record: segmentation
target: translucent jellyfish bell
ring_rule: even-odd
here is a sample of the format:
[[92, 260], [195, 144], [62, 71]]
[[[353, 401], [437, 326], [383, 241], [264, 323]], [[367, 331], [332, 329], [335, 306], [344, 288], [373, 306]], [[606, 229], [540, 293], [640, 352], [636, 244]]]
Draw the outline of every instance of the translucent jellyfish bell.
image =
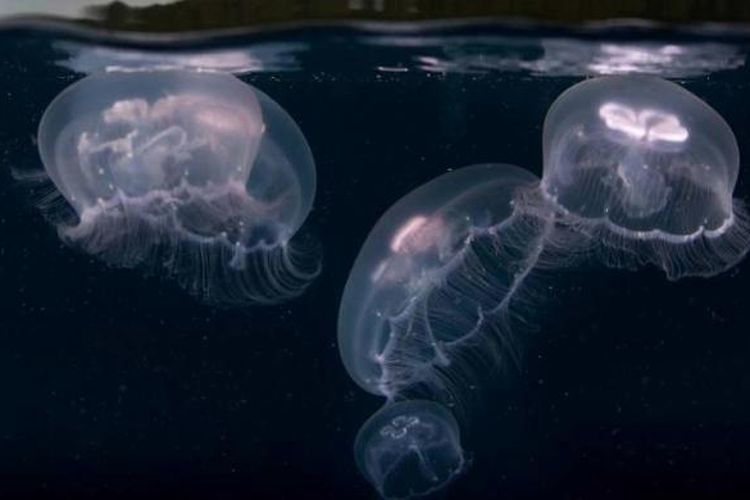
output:
[[459, 426], [452, 414], [443, 406], [429, 401], [413, 400], [389, 404], [368, 419], [358, 433], [354, 447], [356, 462], [361, 472], [384, 498], [407, 498], [427, 495], [444, 487], [464, 470], [466, 462], [461, 446]]
[[289, 242], [311, 210], [315, 189], [315, 168], [308, 145], [292, 118], [268, 96], [228, 74], [181, 71], [105, 73], [85, 78], [63, 91], [48, 107], [39, 125], [39, 151], [48, 176], [75, 211], [77, 218], [59, 223], [60, 236], [115, 265], [129, 267], [141, 264], [170, 273], [189, 291], [207, 300], [221, 302], [274, 302], [301, 292], [317, 271], [317, 261], [309, 260]]
[[513, 201], [517, 190], [538, 186], [538, 180], [533, 174], [511, 165], [479, 165], [463, 168], [443, 175], [406, 195], [386, 212], [371, 231], [353, 266], [340, 303], [338, 329], [340, 355], [350, 375], [364, 390], [391, 398], [410, 386], [422, 384], [438, 390], [451, 380], [442, 379], [443, 370], [471, 370], [471, 366], [452, 365], [453, 349], [478, 341], [488, 323], [494, 323], [504, 310], [526, 271], [536, 262], [544, 234], [535, 223], [546, 225], [547, 220], [518, 213]]
[[605, 260], [611, 265], [628, 265], [639, 262], [652, 262], [662, 267], [671, 279], [686, 275], [712, 275], [733, 265], [746, 253], [750, 240], [746, 215], [741, 204], [732, 198], [739, 167], [739, 150], [734, 134], [720, 115], [697, 97], [678, 85], [656, 77], [640, 76], [614, 76], [586, 80], [565, 91], [552, 105], [545, 120], [543, 141], [544, 167], [542, 190], [567, 217], [568, 221], [603, 249]]

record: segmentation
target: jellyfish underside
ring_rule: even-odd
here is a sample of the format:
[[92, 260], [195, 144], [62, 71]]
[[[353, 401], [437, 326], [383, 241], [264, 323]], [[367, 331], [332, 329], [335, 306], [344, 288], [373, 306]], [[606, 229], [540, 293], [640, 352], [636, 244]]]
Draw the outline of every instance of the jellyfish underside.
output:
[[125, 267], [141, 266], [156, 273], [172, 275], [186, 289], [205, 301], [221, 303], [276, 302], [300, 293], [317, 273], [317, 260], [290, 241], [310, 209], [315, 187], [314, 165], [307, 144], [291, 118], [271, 99], [229, 75], [172, 71], [167, 72], [113, 73], [89, 77], [66, 89], [49, 107], [40, 123], [39, 140], [42, 158], [49, 177], [75, 211], [76, 217], [58, 222], [62, 238], [114, 265]]

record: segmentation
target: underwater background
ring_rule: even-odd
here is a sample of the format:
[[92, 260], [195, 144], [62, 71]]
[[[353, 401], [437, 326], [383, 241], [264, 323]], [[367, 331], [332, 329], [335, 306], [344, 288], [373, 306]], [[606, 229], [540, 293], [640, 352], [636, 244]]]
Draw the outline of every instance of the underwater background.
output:
[[[0, 389], [6, 410], [0, 413], [0, 496], [243, 498], [376, 498], [376, 494], [356, 469], [351, 448], [358, 428], [383, 402], [364, 392], [345, 374], [336, 343], [336, 322], [342, 290], [363, 240], [382, 213], [404, 194], [444, 172], [479, 162], [515, 163], [541, 176], [541, 129], [547, 108], [564, 89], [589, 76], [637, 72], [663, 76], [679, 83], [715, 108], [735, 131], [743, 160], [750, 156], [748, 35], [733, 30], [683, 31], [644, 27], [583, 30], [477, 23], [418, 26], [315, 26], [166, 41], [103, 37], [57, 25], [0, 26]], [[468, 418], [461, 422], [462, 442], [472, 465], [440, 495], [447, 498], [747, 498], [750, 488], [749, 326], [748, 295], [750, 264], [747, 260], [720, 276], [669, 281], [653, 266], [630, 272], [585, 265], [568, 269], [550, 282], [538, 309], [523, 312], [537, 323], [534, 331], [516, 340], [522, 353], [518, 361], [500, 360], [498, 370], [480, 374], [481, 385], [466, 387]], [[108, 266], [63, 244], [35, 204], [40, 196], [14, 180], [11, 171], [40, 165], [35, 132], [44, 109], [61, 90], [88, 73], [147, 68], [210, 69], [231, 72], [270, 95], [300, 124], [315, 157], [319, 184], [314, 207], [303, 228], [323, 249], [323, 271], [303, 296], [281, 305], [227, 309], [203, 305], [166, 280]], [[735, 197], [750, 202], [750, 167], [742, 162]]]

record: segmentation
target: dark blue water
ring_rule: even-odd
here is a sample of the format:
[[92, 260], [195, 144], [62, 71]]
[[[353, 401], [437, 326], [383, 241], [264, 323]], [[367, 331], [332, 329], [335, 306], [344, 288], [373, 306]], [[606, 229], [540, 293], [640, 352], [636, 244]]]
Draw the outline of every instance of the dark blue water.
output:
[[[0, 412], [0, 497], [321, 498], [375, 498], [375, 493], [355, 469], [351, 448], [357, 429], [383, 402], [359, 389], [343, 370], [336, 344], [337, 307], [351, 265], [370, 228], [390, 205], [413, 188], [452, 168], [487, 161], [514, 163], [541, 174], [541, 127], [547, 108], [561, 91], [587, 76], [636, 71], [673, 78], [713, 106], [734, 129], [744, 157], [750, 157], [750, 69], [747, 65], [750, 42], [739, 35], [632, 32], [574, 34], [487, 26], [456, 29], [400, 32], [318, 28], [182, 43], [159, 48], [131, 42], [102, 44], [78, 35], [10, 28], [0, 32], [0, 385], [4, 411]], [[482, 387], [466, 388], [470, 404], [461, 432], [473, 466], [444, 492], [446, 498], [747, 498], [750, 493], [750, 368], [750, 262], [717, 277], [669, 282], [655, 269], [626, 272], [589, 268], [571, 269], [551, 283], [547, 302], [532, 313], [539, 331], [520, 340], [521, 362], [484, 374]], [[306, 135], [317, 162], [319, 190], [305, 229], [322, 243], [324, 271], [303, 297], [280, 306], [228, 310], [201, 305], [167, 280], [109, 267], [63, 244], [35, 205], [36, 197], [11, 177], [11, 170], [39, 165], [34, 135], [43, 110], [61, 90], [88, 72], [158, 66], [230, 70], [270, 95], [294, 117]], [[742, 165], [736, 196], [750, 202], [750, 165]]]

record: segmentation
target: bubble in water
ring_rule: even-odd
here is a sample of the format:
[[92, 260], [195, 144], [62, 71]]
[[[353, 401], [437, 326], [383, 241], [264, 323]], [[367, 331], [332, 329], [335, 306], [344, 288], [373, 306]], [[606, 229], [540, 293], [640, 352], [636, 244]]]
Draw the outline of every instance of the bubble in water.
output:
[[290, 241], [310, 211], [315, 191], [315, 167], [309, 147], [292, 118], [268, 96], [228, 74], [179, 71], [98, 74], [85, 78], [63, 91], [48, 107], [39, 125], [39, 149], [46, 173], [74, 211], [73, 218], [57, 218], [61, 238], [114, 265], [126, 267], [141, 265], [156, 273], [166, 273], [176, 278], [187, 290], [205, 300], [215, 302], [275, 302], [299, 294], [318, 272], [318, 258]]
[[384, 498], [406, 498], [425, 495], [442, 488], [458, 475], [465, 468], [465, 459], [460, 443], [460, 432], [456, 420], [444, 406], [428, 401], [412, 400], [389, 404], [368, 419], [358, 433], [354, 447], [355, 459], [361, 472]]
[[565, 222], [587, 237], [587, 242], [598, 248], [606, 263], [617, 267], [649, 262], [658, 265], [673, 279], [686, 275], [713, 275], [732, 266], [745, 255], [750, 241], [747, 216], [742, 204], [732, 198], [739, 167], [739, 150], [734, 134], [720, 115], [693, 94], [675, 84], [656, 77], [638, 76], [617, 76], [586, 80], [565, 91], [552, 105], [545, 119], [543, 145], [544, 159], [543, 192], [555, 202]]

